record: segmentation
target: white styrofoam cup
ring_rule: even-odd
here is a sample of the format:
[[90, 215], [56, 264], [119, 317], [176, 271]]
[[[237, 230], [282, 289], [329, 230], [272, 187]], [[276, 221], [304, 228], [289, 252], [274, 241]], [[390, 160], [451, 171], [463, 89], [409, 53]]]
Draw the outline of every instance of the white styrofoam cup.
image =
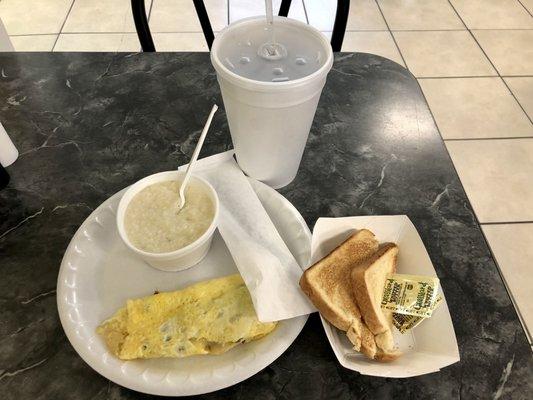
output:
[[309, 32], [316, 37], [326, 59], [323, 65], [315, 72], [302, 78], [281, 82], [270, 82], [254, 80], [237, 75], [226, 67], [219, 57], [220, 45], [226, 40], [233, 40], [232, 31], [236, 27], [242, 29], [245, 24], [252, 26], [265, 23], [265, 17], [252, 17], [235, 22], [219, 33], [213, 44], [211, 52], [211, 60], [216, 72], [222, 95], [238, 164], [246, 174], [275, 188], [280, 188], [290, 183], [296, 176], [320, 96], [333, 62], [333, 53], [329, 41], [321, 32], [310, 26], [301, 22], [287, 18], [279, 17], [275, 18], [275, 24], [289, 24], [298, 29]]

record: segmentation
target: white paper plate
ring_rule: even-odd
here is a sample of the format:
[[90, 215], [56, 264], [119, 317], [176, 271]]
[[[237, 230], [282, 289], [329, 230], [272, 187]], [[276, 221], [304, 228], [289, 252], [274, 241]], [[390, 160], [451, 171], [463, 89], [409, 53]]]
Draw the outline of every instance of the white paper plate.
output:
[[[238, 272], [229, 252], [217, 230], [209, 254], [200, 264], [188, 270], [180, 272], [163, 272], [152, 268], [137, 258], [123, 244], [117, 232], [114, 214], [124, 190], [105, 201], [85, 220], [72, 239], [65, 253], [58, 276], [57, 297], [59, 316], [67, 337], [78, 354], [97, 372], [116, 383], [134, 390], [150, 394], [180, 396], [206, 393], [224, 388], [245, 380], [269, 365], [284, 352], [297, 337], [307, 320], [307, 315], [280, 322], [274, 332], [261, 340], [238, 346], [223, 355], [194, 356], [182, 359], [162, 359], [122, 361], [112, 355], [94, 330], [104, 320], [109, 317], [129, 299], [153, 294], [154, 290], [167, 291], [179, 289], [199, 281], [227, 275]], [[293, 205], [276, 191], [261, 183], [251, 180], [252, 185], [279, 232], [300, 265], [307, 266], [310, 258], [311, 235], [305, 222]]]
[[[444, 367], [459, 361], [459, 353], [453, 325], [443, 291], [440, 289], [443, 300], [432, 316], [402, 336], [395, 328], [393, 332], [396, 345], [403, 353], [401, 357], [391, 363], [382, 363], [368, 359], [361, 354], [354, 351], [344, 332], [339, 331], [322, 317], [322, 322], [329, 341], [339, 362], [345, 367], [367, 375], [395, 378], [406, 378], [435, 372]], [[349, 236], [353, 231], [365, 228], [371, 230], [380, 242], [395, 242], [399, 248], [397, 273], [407, 274], [437, 276], [435, 270], [424, 245], [415, 227], [406, 215], [395, 216], [368, 216], [337, 218], [319, 218], [313, 230], [312, 249], [312, 263], [321, 259]]]

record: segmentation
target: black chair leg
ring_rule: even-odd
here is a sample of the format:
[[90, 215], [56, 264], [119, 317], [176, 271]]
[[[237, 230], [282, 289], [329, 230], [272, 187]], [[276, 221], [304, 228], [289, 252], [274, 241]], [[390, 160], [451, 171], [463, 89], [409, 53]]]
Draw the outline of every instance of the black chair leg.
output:
[[[138, 37], [144, 52], [155, 52], [155, 48], [149, 27], [145, 7], [144, 0], [131, 0], [131, 6]], [[341, 51], [343, 40], [344, 38], [349, 14], [350, 0], [338, 0], [335, 20], [332, 35], [331, 43], [333, 51], [337, 52]], [[214, 34], [210, 22], [203, 0], [193, 0], [193, 1], [209, 50], [211, 49], [214, 38]], [[291, 6], [291, 0], [282, 0], [278, 16], [287, 17]]]
[[341, 50], [344, 37], [345, 33], [349, 14], [350, 0], [338, 0], [337, 4], [337, 8], [335, 20], [333, 30], [331, 42], [332, 48], [334, 52], [340, 52]]
[[3, 167], [0, 163], [0, 190], [7, 186], [10, 180], [10, 177], [8, 173]]
[[145, 8], [145, 4], [144, 0], [131, 0], [131, 4], [133, 16], [138, 36], [143, 52], [155, 52], [155, 48], [149, 27]]
[[292, 0], [282, 0], [279, 11], [278, 15], [283, 17], [287, 17], [290, 9], [291, 3]]
[[199, 21], [203, 31], [205, 39], [207, 43], [209, 50], [211, 49], [214, 38], [214, 34], [210, 22], [203, 0], [193, 0], [194, 5], [199, 19]]

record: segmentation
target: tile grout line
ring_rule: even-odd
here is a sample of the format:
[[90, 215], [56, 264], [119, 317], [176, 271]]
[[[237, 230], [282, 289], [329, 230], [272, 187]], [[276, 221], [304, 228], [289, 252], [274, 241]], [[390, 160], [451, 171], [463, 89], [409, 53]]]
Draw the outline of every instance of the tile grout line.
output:
[[[82, 31], [78, 32], [65, 32], [61, 34], [64, 35], [77, 35], [75, 34], [82, 35], [103, 35], [108, 34], [106, 35], [120, 34], [125, 35], [123, 34], [128, 34], [137, 35], [136, 31], [124, 32], [87, 32]], [[151, 31], [151, 33], [198, 33], [202, 34], [202, 31], [168, 31], [170, 32], [162, 31]], [[214, 30], [214, 32], [219, 32], [215, 30]], [[23, 35], [18, 35], [21, 36], [25, 36]]]
[[529, 78], [533, 77], [533, 74], [529, 75], [525, 74], [527, 75], [501, 75], [501, 77], [505, 79], [506, 78]]
[[527, 139], [533, 139], [533, 136], [511, 136], [509, 137], [492, 137], [486, 138], [482, 137], [478, 138], [452, 138], [442, 139], [446, 142], [447, 141], [465, 141], [486, 140], [506, 140]]
[[13, 37], [30, 36], [39, 36], [54, 35], [58, 35], [58, 33], [29, 33], [27, 34], [8, 34], [9, 37]]
[[53, 52], [56, 46], [56, 45], [68, 18], [73, 7], [75, 2], [75, 0], [72, 0], [72, 2], [70, 6], [63, 22], [58, 33], [51, 50], [49, 51], [52, 52]]
[[504, 221], [502, 222], [480, 222], [480, 225], [503, 225], [522, 224], [533, 224], [533, 221]]
[[[184, 33], [189, 34], [197, 34], [202, 35], [203, 38], [204, 36], [202, 31], [189, 31], [173, 32], [155, 31], [156, 32], [152, 32], [152, 34], [180, 34]], [[213, 33], [217, 33], [217, 34], [221, 31], [219, 30], [213, 30]], [[184, 51], [186, 50], [182, 50], [180, 51]], [[177, 49], [176, 51], [178, 51]]]
[[[375, 3], [386, 25], [388, 31], [397, 49], [404, 64], [406, 69], [409, 71], [409, 68], [407, 63], [393, 34], [388, 23], [382, 10], [377, 0], [375, 0]], [[429, 103], [427, 103], [428, 105], [428, 109], [429, 107]]]
[[[455, 8], [450, 0], [448, 0], [449, 5], [450, 5], [469, 33], [470, 35], [481, 50], [490, 64], [496, 72], [503, 83], [509, 92], [521, 109], [526, 116], [532, 125], [533, 123], [533, 119], [528, 114], [522, 105], [518, 100], [503, 77], [479, 42], [475, 36], [472, 31], [466, 24], [458, 12]], [[521, 29], [516, 29], [519, 30]]]
[[520, 4], [525, 10], [527, 13], [533, 17], [533, 15], [528, 9], [522, 2], [521, 0], [517, 0]]
[[[352, 32], [360, 32], [362, 33], [367, 32], [371, 33], [382, 32], [390, 32], [390, 30], [386, 29], [346, 29], [345, 33]], [[326, 33], [332, 33], [332, 30], [320, 30], [320, 32]]]
[[496, 74], [492, 75], [469, 75], [463, 76], [457, 75], [437, 76], [418, 76], [415, 78], [420, 79], [456, 79], [477, 78], [496, 78], [500, 77]]
[[464, 28], [460, 28], [462, 29], [456, 28], [449, 28], [447, 29], [395, 29], [391, 29], [392, 32], [441, 32], [443, 31], [448, 32], [465, 31], [468, 29]]
[[[463, 31], [467, 31], [470, 29], [468, 28], [461, 29], [455, 28], [451, 29], [395, 29], [390, 31], [395, 32], [446, 32]], [[533, 30], [533, 28], [495, 28], [497, 29], [491, 28], [474, 28], [474, 30], [484, 31], [488, 30], [499, 31], [507, 31], [528, 30]]]
[[76, 35], [74, 34], [83, 35], [100, 35], [105, 34], [109, 35], [114, 34], [136, 34], [136, 32], [135, 31], [125, 32], [113, 32], [109, 31], [99, 32], [93, 32], [79, 31], [77, 32], [63, 32], [60, 34], [65, 35]]
[[[469, 75], [465, 76], [421, 76], [416, 78], [419, 79], [423, 79], [421, 80], [428, 79], [465, 79], [488, 78], [497, 78], [500, 76], [496, 75]], [[504, 75], [500, 77], [503, 78], [532, 78], [533, 76], [533, 75]]]
[[[391, 32], [390, 30], [386, 29], [377, 29], [374, 28], [370, 29], [346, 29], [345, 33], [346, 32]], [[331, 31], [321, 31], [324, 32], [333, 32]]]
[[151, 0], [149, 9], [147, 19], [149, 24], [150, 21], [151, 15], [151, 14], [154, 3], [157, 0]]
[[532, 125], [533, 123], [533, 115], [531, 116], [529, 115], [518, 99], [513, 92], [508, 84], [504, 78], [504, 77], [499, 74], [499, 76], [502, 81], [510, 93], [524, 113], [531, 123]]

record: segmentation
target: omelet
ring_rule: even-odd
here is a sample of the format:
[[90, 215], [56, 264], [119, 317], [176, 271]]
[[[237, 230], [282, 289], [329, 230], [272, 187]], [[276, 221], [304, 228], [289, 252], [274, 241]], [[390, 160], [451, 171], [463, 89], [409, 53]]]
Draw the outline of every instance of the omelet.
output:
[[248, 291], [240, 275], [237, 274], [195, 284], [179, 291], [159, 293], [139, 299], [128, 300], [126, 306], [120, 309], [109, 319], [103, 322], [96, 330], [103, 338], [111, 352], [124, 361], [141, 358], [180, 357], [202, 354], [220, 354], [225, 352], [239, 344], [259, 339], [276, 329], [276, 322], [263, 323], [258, 320]]

